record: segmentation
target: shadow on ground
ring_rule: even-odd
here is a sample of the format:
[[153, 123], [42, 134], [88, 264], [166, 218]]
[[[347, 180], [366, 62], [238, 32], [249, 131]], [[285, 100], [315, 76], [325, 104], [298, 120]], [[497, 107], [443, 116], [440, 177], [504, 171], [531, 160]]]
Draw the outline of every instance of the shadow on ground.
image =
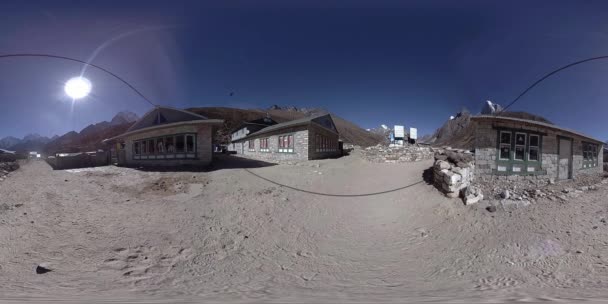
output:
[[203, 167], [191, 166], [173, 166], [169, 167], [165, 166], [160, 166], [140, 167], [134, 169], [147, 172], [209, 172], [227, 169], [250, 169], [274, 166], [277, 164], [262, 161], [249, 159], [245, 158], [222, 154], [214, 155], [213, 161], [211, 165]]
[[433, 169], [432, 167], [423, 171], [422, 178], [426, 184], [431, 185], [435, 184], [434, 183], [433, 178]]

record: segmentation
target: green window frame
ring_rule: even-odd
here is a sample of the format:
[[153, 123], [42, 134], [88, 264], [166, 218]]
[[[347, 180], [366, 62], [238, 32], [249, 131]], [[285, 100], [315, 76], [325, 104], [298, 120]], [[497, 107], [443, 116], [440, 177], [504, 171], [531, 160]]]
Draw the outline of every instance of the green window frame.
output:
[[518, 129], [504, 129], [502, 128], [497, 130], [497, 141], [496, 168], [492, 171], [498, 175], [529, 175], [546, 174], [542, 167], [542, 138], [543, 134], [531, 131]]
[[590, 168], [594, 168], [598, 166], [598, 161], [599, 145], [592, 143], [586, 142], [582, 142], [582, 157], [583, 155], [582, 168], [585, 169]]

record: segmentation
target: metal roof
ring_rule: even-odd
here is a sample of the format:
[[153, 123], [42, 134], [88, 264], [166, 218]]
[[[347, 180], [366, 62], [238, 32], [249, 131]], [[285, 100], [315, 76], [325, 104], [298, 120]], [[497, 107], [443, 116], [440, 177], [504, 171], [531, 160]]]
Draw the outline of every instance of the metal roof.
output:
[[262, 129], [256, 132], [252, 133], [245, 137], [241, 138], [236, 141], [244, 140], [252, 137], [256, 137], [258, 135], [267, 133], [286, 128], [309, 124], [313, 120], [322, 117], [329, 116], [331, 120], [331, 114], [322, 114], [294, 120], [273, 125]]
[[553, 124], [537, 121], [525, 119], [511, 117], [488, 115], [479, 115], [475, 116], [471, 116], [471, 120], [486, 120], [503, 121], [510, 122], [521, 123], [538, 127], [546, 128], [555, 130], [565, 132], [597, 142], [603, 144], [604, 142], [602, 141], [574, 130], [557, 126]]

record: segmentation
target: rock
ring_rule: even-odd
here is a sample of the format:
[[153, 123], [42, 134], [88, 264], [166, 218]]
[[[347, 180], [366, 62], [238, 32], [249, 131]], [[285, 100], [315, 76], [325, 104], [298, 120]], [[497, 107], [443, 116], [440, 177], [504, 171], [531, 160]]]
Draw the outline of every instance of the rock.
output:
[[584, 186], [579, 189], [582, 191], [588, 191], [589, 189], [589, 187], [588, 186]]
[[435, 157], [436, 160], [440, 160], [445, 161], [449, 158], [446, 155], [442, 154], [436, 154]]
[[503, 190], [505, 191], [501, 192], [500, 197], [504, 199], [509, 199], [510, 195], [510, 194], [509, 190]]
[[589, 190], [593, 190], [594, 191], [598, 189], [597, 186], [593, 185], [588, 187]]
[[439, 169], [440, 170], [445, 170], [443, 169], [449, 170], [452, 166], [446, 161], [441, 160], [437, 160], [435, 163], [435, 167]]
[[486, 210], [491, 213], [493, 213], [497, 211], [497, 210], [496, 206], [490, 206], [486, 207]]
[[38, 265], [35, 270], [37, 274], [44, 274], [52, 271], [47, 264], [43, 263], [43, 264]]
[[574, 191], [573, 189], [569, 188], [565, 188], [561, 191], [564, 193], [569, 193]]
[[450, 198], [456, 198], [460, 195], [459, 194], [458, 192], [449, 192], [445, 193], [446, 196]]
[[550, 185], [554, 185], [555, 183], [555, 179], [554, 178], [550, 178], [548, 182]]

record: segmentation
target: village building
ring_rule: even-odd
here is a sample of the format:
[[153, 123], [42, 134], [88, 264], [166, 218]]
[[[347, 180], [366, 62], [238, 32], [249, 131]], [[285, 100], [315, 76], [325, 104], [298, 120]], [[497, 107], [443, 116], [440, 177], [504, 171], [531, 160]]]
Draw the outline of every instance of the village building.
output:
[[222, 124], [223, 120], [212, 119], [187, 111], [166, 107], [157, 107], [147, 113], [130, 127], [125, 133], [104, 141], [111, 145], [112, 155], [115, 155], [118, 165], [131, 166], [205, 166], [211, 164], [213, 155], [212, 141], [215, 128]]
[[269, 126], [275, 125], [278, 123], [268, 116], [266, 117], [242, 123], [241, 125], [234, 129], [231, 133], [231, 143], [228, 147], [228, 151], [236, 152], [238, 150], [242, 150], [242, 143], [238, 142], [237, 141], [251, 134]]
[[255, 159], [273, 162], [283, 161], [306, 160], [329, 158], [341, 155], [339, 137], [339, 133], [330, 114], [326, 114], [303, 118], [266, 127], [242, 137], [236, 134], [240, 130], [235, 130], [236, 139], [231, 143], [237, 155]]
[[470, 118], [476, 127], [475, 142], [475, 176], [504, 176], [508, 179], [533, 179], [538, 178], [560, 180], [571, 179], [583, 174], [594, 174], [603, 172], [603, 142], [583, 134], [548, 123], [518, 118], [489, 115], [481, 115]]

